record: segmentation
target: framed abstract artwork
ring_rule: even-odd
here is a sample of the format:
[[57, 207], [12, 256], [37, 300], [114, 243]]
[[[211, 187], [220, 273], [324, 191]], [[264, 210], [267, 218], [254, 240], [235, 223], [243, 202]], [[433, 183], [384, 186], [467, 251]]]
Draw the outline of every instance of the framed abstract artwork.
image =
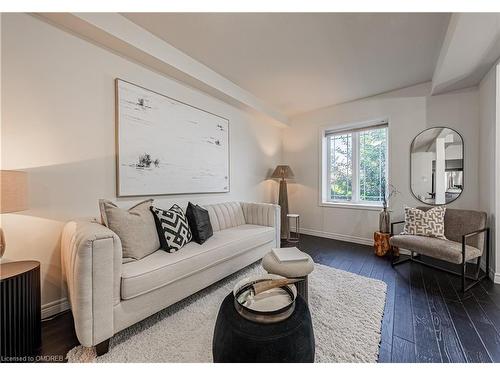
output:
[[230, 192], [229, 163], [229, 121], [224, 118], [120, 79], [115, 79], [116, 99], [116, 155], [117, 197], [134, 196]]

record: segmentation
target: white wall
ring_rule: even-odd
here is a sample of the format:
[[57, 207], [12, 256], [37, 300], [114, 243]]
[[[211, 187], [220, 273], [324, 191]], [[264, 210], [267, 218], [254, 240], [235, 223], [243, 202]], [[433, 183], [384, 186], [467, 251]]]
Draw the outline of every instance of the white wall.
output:
[[[259, 201], [275, 201], [276, 183], [265, 179], [269, 171], [281, 162], [281, 129], [270, 125], [251, 115], [165, 77], [28, 15], [22, 14], [3, 14], [2, 26], [2, 169], [23, 169], [29, 173], [30, 210], [22, 213], [1, 215], [8, 244], [5, 259], [36, 259], [42, 262], [42, 304], [48, 307], [65, 297], [61, 275], [59, 240], [63, 223], [72, 218], [98, 215], [97, 199], [104, 198], [115, 200], [115, 177], [114, 78], [119, 77], [230, 119], [231, 153], [231, 192], [223, 194], [168, 196], [156, 198], [158, 206], [167, 208], [174, 202], [186, 205], [189, 200], [202, 203], [236, 200]], [[119, 204], [127, 207], [141, 199], [119, 199]]]
[[500, 127], [498, 119], [499, 113], [498, 92], [499, 66], [495, 65], [482, 80], [479, 86], [480, 120], [479, 137], [481, 146], [479, 156], [479, 178], [481, 183], [479, 187], [479, 204], [481, 209], [489, 213], [491, 233], [491, 242], [492, 265], [496, 271], [495, 280], [500, 283], [500, 250], [499, 246], [500, 242], [500, 231], [496, 216], [498, 215], [500, 202], [500, 175], [499, 171], [500, 165], [499, 157], [500, 137]]
[[301, 214], [301, 225], [306, 233], [372, 244], [373, 233], [378, 227], [378, 210], [323, 207], [318, 204], [319, 184], [319, 128], [326, 126], [337, 126], [389, 117], [389, 180], [401, 193], [392, 203], [393, 218], [401, 218], [404, 205], [415, 206], [421, 204], [411, 195], [409, 170], [410, 160], [409, 149], [413, 138], [424, 129], [435, 126], [446, 126], [456, 130], [463, 136], [465, 143], [465, 185], [463, 195], [449, 206], [465, 208], [477, 209], [479, 200], [478, 187], [478, 174], [479, 150], [478, 132], [479, 122], [477, 89], [463, 91], [430, 97], [430, 83], [427, 83], [369, 98], [329, 107], [293, 118], [291, 127], [284, 130], [283, 157], [285, 162], [291, 166], [296, 176], [295, 182], [289, 184], [289, 200], [290, 210]]

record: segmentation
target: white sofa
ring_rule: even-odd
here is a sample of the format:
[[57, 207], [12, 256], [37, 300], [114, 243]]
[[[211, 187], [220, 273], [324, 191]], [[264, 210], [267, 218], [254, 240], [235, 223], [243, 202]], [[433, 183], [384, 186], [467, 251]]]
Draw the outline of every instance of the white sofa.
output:
[[192, 241], [177, 252], [170, 253], [160, 250], [137, 261], [123, 263], [121, 243], [117, 235], [106, 227], [96, 222], [71, 221], [66, 224], [63, 231], [61, 248], [63, 273], [67, 286], [77, 337], [83, 346], [97, 346], [98, 355], [107, 351], [110, 338], [116, 333], [173, 304], [260, 259], [274, 247], [280, 247], [280, 206], [271, 204], [232, 202], [203, 206], [208, 210], [214, 233], [202, 246]]

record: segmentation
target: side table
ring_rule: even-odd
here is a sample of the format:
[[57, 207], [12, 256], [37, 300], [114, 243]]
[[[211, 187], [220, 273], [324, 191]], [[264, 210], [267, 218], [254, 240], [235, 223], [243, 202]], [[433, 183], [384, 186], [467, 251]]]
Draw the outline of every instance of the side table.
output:
[[41, 343], [41, 306], [40, 283], [40, 263], [36, 261], [18, 261], [16, 262], [0, 263], [0, 293], [2, 300], [0, 311], [1, 336], [0, 341], [0, 362], [30, 362], [34, 360]]
[[[292, 243], [298, 243], [300, 240], [300, 218], [299, 214], [287, 214], [287, 242]], [[295, 234], [293, 237], [291, 234], [290, 219], [294, 220], [295, 222]]]
[[399, 256], [399, 248], [395, 247], [391, 247], [389, 240], [390, 240], [390, 233], [385, 233], [377, 231], [378, 232], [374, 232], [374, 246], [375, 254], [378, 256], [385, 256], [388, 252], [392, 251], [394, 256]]
[[213, 361], [219, 363], [313, 363], [315, 356], [315, 340], [310, 312], [307, 304], [299, 294], [296, 299], [294, 311], [290, 317], [283, 321], [271, 324], [262, 324], [247, 320], [238, 314], [234, 306], [234, 298], [231, 292], [221, 304], [215, 326], [212, 345]]

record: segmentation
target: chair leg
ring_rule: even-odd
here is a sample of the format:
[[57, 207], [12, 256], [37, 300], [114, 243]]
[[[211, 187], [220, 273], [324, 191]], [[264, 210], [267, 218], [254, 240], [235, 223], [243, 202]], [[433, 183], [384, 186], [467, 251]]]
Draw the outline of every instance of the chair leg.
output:
[[485, 270], [486, 274], [486, 278], [489, 279], [489, 269], [490, 251], [490, 231], [489, 227], [486, 231], [485, 247], [486, 251], [486, 268]]
[[461, 283], [462, 285], [462, 293], [465, 293], [465, 281], [466, 283], [465, 274], [465, 264], [464, 262], [462, 269]]
[[475, 279], [476, 281], [480, 278], [479, 277], [481, 266], [481, 257], [478, 257], [477, 260], [475, 274]]
[[465, 281], [466, 263], [466, 241], [465, 236], [462, 236], [462, 268], [461, 275], [462, 293], [465, 293], [466, 289], [465, 290], [465, 285], [466, 279]]

